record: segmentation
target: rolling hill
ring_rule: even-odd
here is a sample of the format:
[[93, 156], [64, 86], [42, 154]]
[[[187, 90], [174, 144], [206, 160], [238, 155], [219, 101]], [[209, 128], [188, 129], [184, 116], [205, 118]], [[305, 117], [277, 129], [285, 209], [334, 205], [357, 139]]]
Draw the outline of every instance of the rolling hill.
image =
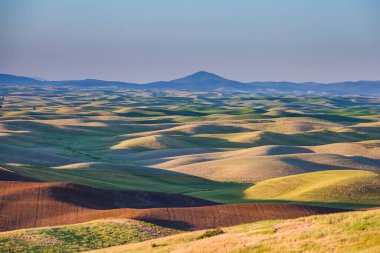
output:
[[339, 203], [343, 206], [349, 207], [366, 203], [362, 206], [369, 205], [380, 205], [380, 195], [378, 194], [380, 190], [380, 173], [364, 171], [340, 170], [342, 171], [321, 171], [271, 179], [260, 182], [244, 191], [246, 198], [251, 199], [267, 201], [273, 201], [304, 202], [335, 206], [334, 205]]
[[[315, 171], [332, 170], [341, 170], [354, 169], [380, 172], [380, 166], [376, 159], [360, 157], [340, 155], [334, 154], [335, 151], [331, 150], [329, 146], [314, 146], [313, 148], [305, 147], [275, 146], [264, 146], [233, 151], [218, 152], [188, 155], [176, 156], [163, 159], [144, 160], [142, 163], [155, 168], [163, 169], [219, 181], [250, 182], [256, 182], [267, 179]], [[326, 149], [330, 149], [331, 153], [320, 152], [315, 154], [313, 150], [325, 151]], [[373, 151], [374, 157], [377, 157]], [[371, 156], [371, 153], [366, 154]], [[341, 151], [338, 153], [345, 153]]]

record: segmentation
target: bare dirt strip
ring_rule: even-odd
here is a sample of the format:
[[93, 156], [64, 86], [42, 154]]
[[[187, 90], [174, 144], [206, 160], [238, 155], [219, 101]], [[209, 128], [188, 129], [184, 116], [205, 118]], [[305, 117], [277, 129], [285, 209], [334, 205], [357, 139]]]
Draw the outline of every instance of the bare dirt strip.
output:
[[185, 230], [194, 230], [224, 226], [228, 226], [261, 220], [294, 218], [317, 214], [331, 213], [344, 211], [339, 209], [288, 204], [271, 204], [267, 203], [253, 204], [233, 204], [219, 205], [215, 203], [200, 199], [178, 194], [130, 191], [117, 191], [97, 189], [85, 186], [67, 183], [52, 183], [32, 182], [0, 181], [0, 231], [6, 231], [19, 229], [80, 223], [97, 219], [115, 217], [125, 217], [149, 222], [167, 227]]

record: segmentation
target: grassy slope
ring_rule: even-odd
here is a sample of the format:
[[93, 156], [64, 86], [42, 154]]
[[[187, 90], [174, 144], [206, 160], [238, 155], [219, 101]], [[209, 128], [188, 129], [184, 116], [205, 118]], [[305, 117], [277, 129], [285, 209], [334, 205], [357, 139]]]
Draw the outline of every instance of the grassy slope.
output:
[[365, 171], [345, 170], [333, 171], [324, 171], [314, 172], [284, 177], [267, 180], [260, 182], [244, 191], [246, 199], [265, 200], [277, 200], [316, 203], [322, 203], [350, 207], [354, 207], [361, 204], [365, 205], [367, 204], [380, 205], [380, 174], [373, 172]]
[[380, 251], [380, 210], [372, 210], [370, 211], [341, 213], [328, 215], [313, 216], [291, 220], [265, 221], [231, 227], [222, 229], [225, 233], [201, 239], [200, 238], [204, 231], [191, 232], [157, 239], [140, 243], [133, 244], [100, 250], [96, 252], [132, 252], [136, 253], [151, 252], [157, 252], [198, 253], [215, 252], [221, 253], [228, 252], [241, 253], [254, 252], [258, 253], [268, 252], [296, 253], [299, 252], [312, 252], [316, 253], [329, 252], [358, 252], [374, 253]]
[[126, 149], [145, 150], [149, 150], [172, 149], [178, 149], [191, 148], [196, 147], [189, 143], [172, 136], [156, 135], [151, 135], [151, 136], [136, 138], [128, 140], [123, 141], [116, 145], [111, 147], [111, 149]]
[[[256, 182], [269, 179], [303, 173], [327, 170], [343, 170], [356, 169], [380, 172], [380, 163], [376, 164], [374, 160], [361, 158], [343, 156], [331, 154], [321, 154], [309, 153], [297, 154], [275, 155], [260, 155], [261, 151], [266, 151], [263, 149], [247, 149], [246, 153], [232, 151], [234, 152], [215, 153], [173, 157], [171, 161], [167, 159], [162, 163], [153, 164], [153, 167], [160, 168], [201, 177], [218, 181], [249, 182]], [[285, 146], [277, 146], [285, 152], [287, 150], [291, 153], [292, 149]], [[271, 152], [269, 148], [267, 151]], [[272, 151], [276, 152], [274, 148]], [[299, 150], [293, 149], [297, 152]], [[257, 157], [255, 153], [259, 154]]]
[[114, 219], [108, 220], [101, 220], [72, 225], [44, 228], [20, 230], [16, 231], [0, 233], [0, 252], [75, 252], [114, 246], [134, 242], [138, 242], [172, 234], [177, 232], [177, 231], [157, 226], [147, 223], [124, 219], [118, 220]]
[[166, 171], [155, 169], [132, 167], [127, 166], [123, 169], [106, 168], [72, 169], [52, 169], [34, 166], [22, 167], [15, 166], [11, 169], [22, 175], [28, 176], [43, 181], [50, 181], [69, 182], [86, 185], [99, 188], [109, 189], [132, 190], [150, 191], [163, 192], [180, 193], [202, 198], [221, 203], [234, 203], [243, 201], [243, 190], [250, 186], [247, 184], [218, 182], [179, 173], [169, 173]]
[[49, 169], [38, 167], [12, 167], [15, 171], [22, 175], [32, 177], [44, 181], [50, 181], [71, 182], [99, 188], [110, 189], [135, 190], [180, 193], [221, 203], [258, 202], [289, 202], [345, 208], [355, 208], [376, 206], [380, 205], [380, 175], [374, 172], [355, 170], [341, 170], [337, 171], [331, 170], [306, 173], [266, 180], [253, 185], [241, 183], [231, 183], [214, 181], [179, 173], [172, 173], [155, 169], [144, 168], [138, 169], [89, 168], [75, 169]]

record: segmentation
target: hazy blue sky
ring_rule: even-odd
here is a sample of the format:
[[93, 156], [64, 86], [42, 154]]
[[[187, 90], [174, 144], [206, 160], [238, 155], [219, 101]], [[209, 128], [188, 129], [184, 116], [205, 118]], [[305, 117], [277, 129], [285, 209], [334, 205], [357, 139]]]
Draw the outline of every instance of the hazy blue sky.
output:
[[376, 0], [190, 0], [44, 0], [0, 0], [0, 72], [40, 77], [48, 79], [72, 79], [93, 78], [139, 82], [144, 82], [173, 79], [200, 70], [214, 72], [229, 78], [241, 81], [267, 80], [318, 81], [324, 82], [361, 79], [380, 80], [380, 1]]

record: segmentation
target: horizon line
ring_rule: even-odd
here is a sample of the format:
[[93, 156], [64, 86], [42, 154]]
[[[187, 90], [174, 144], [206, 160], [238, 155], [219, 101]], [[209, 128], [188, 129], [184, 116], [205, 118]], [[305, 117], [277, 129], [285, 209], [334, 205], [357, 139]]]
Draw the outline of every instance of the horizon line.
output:
[[374, 80], [368, 79], [348, 80], [329, 82], [306, 81], [298, 82], [300, 81], [277, 80], [278, 81], [271, 80], [259, 81], [259, 80], [244, 82], [239, 81], [232, 79], [226, 78], [219, 74], [203, 70], [200, 70], [181, 77], [177, 77], [173, 79], [167, 80], [160, 80], [149, 82], [139, 83], [141, 82], [133, 82], [118, 80], [101, 79], [88, 77], [90, 78], [76, 79], [61, 79], [51, 80], [47, 79], [37, 76], [32, 76], [19, 74], [7, 73], [0, 72], [0, 75], [7, 75], [11, 76], [28, 78], [33, 79], [40, 82], [51, 82], [74, 81], [88, 81], [92, 80], [97, 81], [116, 82], [120, 83], [133, 84], [143, 85], [148, 84], [159, 82], [173, 82], [178, 79], [189, 77], [198, 73], [202, 73], [203, 72], [211, 75], [215, 75], [222, 78], [230, 81], [237, 82], [244, 84], [257, 83], [288, 83], [303, 84], [307, 83], [326, 84], [344, 83], [351, 82], [380, 82], [380, 78]]

